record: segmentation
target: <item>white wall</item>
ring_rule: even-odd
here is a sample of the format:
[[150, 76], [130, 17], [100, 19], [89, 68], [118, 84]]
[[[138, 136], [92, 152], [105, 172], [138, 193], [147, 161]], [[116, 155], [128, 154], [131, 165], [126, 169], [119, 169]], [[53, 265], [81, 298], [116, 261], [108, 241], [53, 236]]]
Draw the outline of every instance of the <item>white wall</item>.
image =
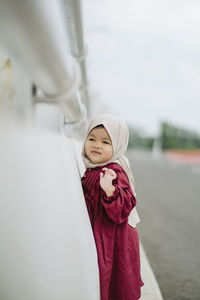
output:
[[[62, 116], [58, 114], [57, 110], [44, 105], [35, 110], [35, 127], [31, 126], [33, 113], [30, 94], [31, 84], [21, 70], [15, 69], [11, 70], [17, 78], [16, 84], [11, 83], [10, 87], [15, 89], [16, 105], [11, 116], [20, 115], [16, 110], [21, 104], [22, 110], [21, 120], [26, 118], [28, 121], [12, 123], [7, 117], [4, 121], [2, 117], [7, 115], [5, 105], [0, 108], [1, 119], [0, 124], [0, 235], [1, 240], [0, 255], [0, 300], [99, 300], [99, 283], [96, 250], [81, 185], [80, 177], [72, 141], [59, 131], [59, 121]], [[0, 88], [3, 83], [2, 70], [0, 70]]]

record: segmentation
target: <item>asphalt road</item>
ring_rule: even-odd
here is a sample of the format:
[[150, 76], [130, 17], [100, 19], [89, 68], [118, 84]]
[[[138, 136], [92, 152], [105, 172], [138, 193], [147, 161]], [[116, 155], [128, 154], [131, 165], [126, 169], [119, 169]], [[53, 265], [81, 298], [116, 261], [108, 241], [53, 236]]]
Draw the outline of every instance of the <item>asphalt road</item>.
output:
[[164, 300], [200, 300], [200, 166], [185, 166], [168, 161], [163, 158], [157, 159], [153, 159], [151, 155], [140, 152], [132, 152], [128, 155], [132, 169], [135, 176], [138, 207], [141, 222], [138, 226], [141, 240], [161, 290]]

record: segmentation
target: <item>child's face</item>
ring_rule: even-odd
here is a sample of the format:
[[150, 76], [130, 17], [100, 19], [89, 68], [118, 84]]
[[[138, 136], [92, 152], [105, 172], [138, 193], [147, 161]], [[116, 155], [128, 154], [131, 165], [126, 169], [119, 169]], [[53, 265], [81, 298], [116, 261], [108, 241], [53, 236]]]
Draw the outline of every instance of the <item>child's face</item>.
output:
[[102, 163], [106, 162], [112, 158], [113, 154], [113, 148], [111, 140], [109, 135], [105, 128], [101, 127], [97, 127], [90, 131], [90, 132], [85, 143], [85, 151], [87, 156], [91, 162], [95, 164]]

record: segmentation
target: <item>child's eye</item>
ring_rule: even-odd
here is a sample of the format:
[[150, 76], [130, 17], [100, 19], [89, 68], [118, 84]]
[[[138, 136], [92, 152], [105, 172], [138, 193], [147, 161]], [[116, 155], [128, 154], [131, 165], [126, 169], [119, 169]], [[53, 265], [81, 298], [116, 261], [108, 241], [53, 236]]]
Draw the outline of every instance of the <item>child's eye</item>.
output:
[[105, 141], [102, 142], [105, 144], [111, 144], [109, 142]]
[[93, 138], [89, 138], [89, 141], [94, 141], [96, 139]]

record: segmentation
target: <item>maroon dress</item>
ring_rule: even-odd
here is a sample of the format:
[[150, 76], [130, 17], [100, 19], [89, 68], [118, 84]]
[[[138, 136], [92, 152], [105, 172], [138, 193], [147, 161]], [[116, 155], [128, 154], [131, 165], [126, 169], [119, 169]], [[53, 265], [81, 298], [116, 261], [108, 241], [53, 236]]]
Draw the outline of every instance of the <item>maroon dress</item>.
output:
[[[82, 184], [87, 207], [94, 235], [97, 251], [100, 276], [100, 284], [101, 300], [136, 300], [140, 298], [141, 294], [141, 287], [143, 283], [141, 279], [140, 271], [139, 239], [137, 229], [131, 227], [128, 223], [128, 217], [131, 211], [136, 204], [136, 200], [130, 187], [126, 173], [120, 165], [116, 163], [110, 163], [101, 167], [87, 169], [82, 179]], [[107, 198], [106, 194], [100, 186], [100, 173], [103, 167], [106, 167], [115, 171], [118, 177], [113, 182], [115, 189], [113, 196]]]

